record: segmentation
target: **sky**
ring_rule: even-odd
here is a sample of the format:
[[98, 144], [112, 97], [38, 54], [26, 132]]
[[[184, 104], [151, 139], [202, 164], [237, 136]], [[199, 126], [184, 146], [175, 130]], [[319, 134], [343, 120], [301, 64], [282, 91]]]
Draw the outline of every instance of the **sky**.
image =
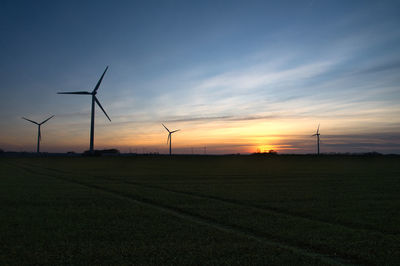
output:
[[106, 66], [110, 66], [96, 95], [112, 121], [111, 123], [96, 106], [95, 135], [95, 149], [118, 148], [122, 152], [168, 152], [167, 131], [161, 126], [163, 122], [170, 130], [181, 129], [172, 135], [173, 153], [219, 154], [238, 153], [245, 154], [273, 149], [281, 153], [316, 153], [316, 138], [312, 136], [320, 123], [321, 152], [363, 152], [400, 153], [400, 1], [392, 1], [128, 1], [3, 1], [0, 6], [0, 149], [10, 151], [36, 151], [37, 126], [22, 119], [24, 117], [40, 122], [52, 115], [56, 116], [42, 126], [41, 151], [54, 152], [83, 151], [89, 148], [91, 98], [85, 95], [58, 95], [59, 91], [92, 91]]

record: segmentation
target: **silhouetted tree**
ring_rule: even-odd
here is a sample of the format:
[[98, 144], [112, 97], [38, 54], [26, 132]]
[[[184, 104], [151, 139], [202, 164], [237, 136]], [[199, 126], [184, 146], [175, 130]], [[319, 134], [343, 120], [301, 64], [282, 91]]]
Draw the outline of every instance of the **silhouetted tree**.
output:
[[273, 150], [269, 150], [268, 154], [272, 155], [276, 155], [279, 153], [277, 151]]

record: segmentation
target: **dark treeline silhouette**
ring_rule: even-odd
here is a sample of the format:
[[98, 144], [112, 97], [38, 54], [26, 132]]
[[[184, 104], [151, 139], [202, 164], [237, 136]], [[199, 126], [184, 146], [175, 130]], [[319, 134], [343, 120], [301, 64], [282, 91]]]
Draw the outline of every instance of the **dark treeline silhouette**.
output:
[[93, 150], [95, 151], [89, 150], [87, 150], [81, 155], [86, 156], [116, 156], [120, 155], [120, 151], [117, 149], [104, 149], [102, 150]]
[[[64, 153], [53, 153], [43, 152], [39, 153], [22, 151], [23, 152], [5, 151], [0, 148], [0, 157], [60, 157], [103, 156], [137, 157], [138, 156], [158, 156], [162, 157], [169, 156], [169, 154], [159, 154], [158, 152], [138, 153], [122, 153], [117, 149], [112, 149], [96, 150], [92, 153], [88, 150], [82, 153], [79, 153], [71, 151]], [[271, 150], [267, 152], [258, 152], [250, 154], [242, 154], [238, 153], [234, 154], [223, 154], [219, 155], [203, 154], [178, 154], [172, 155], [179, 157], [221, 157], [225, 156], [252, 157], [254, 156], [265, 157], [277, 156], [282, 157], [312, 157], [319, 156], [314, 153], [306, 154], [279, 154], [275, 150]], [[321, 157], [400, 157], [400, 154], [384, 154], [374, 151], [370, 151], [372, 152], [356, 153], [347, 152], [343, 153], [337, 153], [333, 152], [329, 153], [322, 153], [318, 155]]]
[[278, 153], [277, 151], [273, 150], [269, 150], [268, 152], [266, 151], [263, 152], [259, 151], [255, 152], [257, 153], [253, 153], [250, 155], [269, 155], [269, 156], [273, 155], [277, 155]]

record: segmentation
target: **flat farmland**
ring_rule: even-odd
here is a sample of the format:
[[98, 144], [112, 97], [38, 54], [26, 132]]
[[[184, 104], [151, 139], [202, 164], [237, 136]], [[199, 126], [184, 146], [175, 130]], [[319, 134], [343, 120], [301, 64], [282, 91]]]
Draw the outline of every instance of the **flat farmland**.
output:
[[400, 261], [400, 157], [311, 156], [133, 156], [129, 157], [88, 157], [0, 158], [0, 261], [4, 264], [80, 264], [187, 265], [376, 265], [398, 265]]

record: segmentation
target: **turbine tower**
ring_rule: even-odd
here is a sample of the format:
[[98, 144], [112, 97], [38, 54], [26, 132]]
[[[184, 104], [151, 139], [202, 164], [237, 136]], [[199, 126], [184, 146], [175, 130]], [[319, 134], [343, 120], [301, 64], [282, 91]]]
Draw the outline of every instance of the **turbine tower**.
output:
[[317, 153], [319, 156], [320, 152], [320, 136], [319, 129], [320, 125], [319, 123], [316, 133], [311, 136], [317, 136]]
[[168, 133], [167, 146], [169, 141], [169, 155], [171, 155], [171, 146], [172, 138], [172, 134], [180, 130], [180, 129], [172, 131], [171, 131], [163, 124], [162, 124], [166, 130], [167, 130], [169, 134]]
[[43, 121], [44, 122], [38, 123], [32, 120], [28, 119], [24, 117], [21, 118], [37, 125], [38, 127], [38, 131], [37, 148], [37, 153], [41, 152], [40, 151], [41, 132], [41, 125], [48, 121], [49, 120], [53, 117], [55, 116], [53, 114], [52, 116]]
[[98, 89], [108, 68], [108, 66], [107, 66], [92, 92], [85, 91], [69, 92], [58, 92], [58, 94], [68, 94], [87, 95], [91, 95], [92, 97], [91, 112], [91, 119], [90, 140], [90, 152], [93, 153], [94, 141], [94, 130], [95, 110], [95, 102], [99, 106], [106, 116], [111, 123], [111, 120], [103, 108], [96, 96], [97, 92]]

